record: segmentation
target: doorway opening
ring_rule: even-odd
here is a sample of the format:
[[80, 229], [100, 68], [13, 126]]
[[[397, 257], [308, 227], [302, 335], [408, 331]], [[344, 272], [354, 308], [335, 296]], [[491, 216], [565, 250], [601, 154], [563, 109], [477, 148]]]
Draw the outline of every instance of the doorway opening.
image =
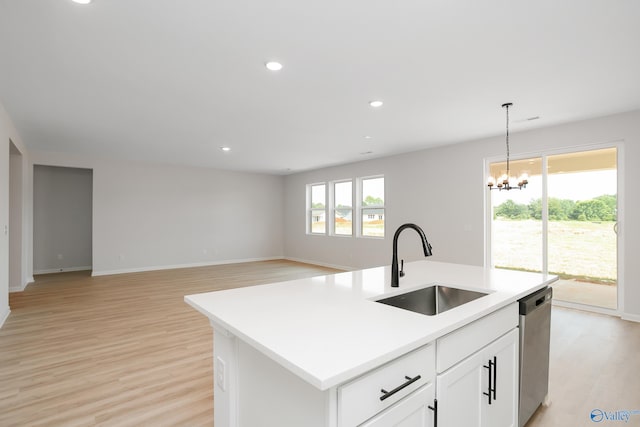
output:
[[34, 250], [33, 261], [34, 274], [43, 274], [67, 271], [92, 270], [92, 205], [93, 171], [89, 169], [35, 165], [33, 176], [33, 218]]
[[[529, 173], [529, 183], [526, 189], [519, 191], [492, 191], [490, 196], [491, 220], [491, 239], [490, 245], [491, 263], [493, 267], [539, 272], [546, 272], [560, 276], [560, 280], [553, 285], [555, 300], [585, 306], [616, 310], [618, 298], [617, 236], [618, 200], [617, 175], [617, 147], [604, 148], [536, 157], [511, 163], [521, 171]], [[504, 167], [501, 163], [492, 163], [489, 170], [498, 171]]]

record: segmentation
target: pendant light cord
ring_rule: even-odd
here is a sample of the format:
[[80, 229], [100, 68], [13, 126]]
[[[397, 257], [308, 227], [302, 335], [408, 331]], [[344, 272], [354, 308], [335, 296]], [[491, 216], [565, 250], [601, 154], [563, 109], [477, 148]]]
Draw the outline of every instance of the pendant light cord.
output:
[[[518, 178], [511, 179], [510, 172], [510, 165], [509, 124], [509, 108], [514, 104], [510, 103], [505, 103], [501, 106], [506, 109], [506, 167], [507, 165], [506, 174], [506, 178], [501, 177], [496, 183], [495, 177], [489, 176], [488, 183], [489, 190], [504, 190], [508, 191], [514, 189], [518, 189], [520, 190], [527, 187], [528, 181], [528, 176], [525, 172]], [[510, 181], [514, 183], [512, 187]]]
[[506, 155], [507, 161], [507, 177], [511, 176], [510, 175], [510, 160], [509, 139], [509, 107], [513, 104], [509, 103], [504, 104], [503, 105], [506, 109], [506, 151], [507, 157]]

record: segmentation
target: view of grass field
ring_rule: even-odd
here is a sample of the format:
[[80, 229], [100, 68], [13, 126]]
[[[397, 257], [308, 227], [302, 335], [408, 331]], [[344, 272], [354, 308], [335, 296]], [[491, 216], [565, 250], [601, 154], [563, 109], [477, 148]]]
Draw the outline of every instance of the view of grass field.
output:
[[[574, 278], [595, 283], [608, 284], [615, 284], [617, 275], [616, 266], [616, 235], [613, 228], [615, 223], [611, 221], [603, 222], [575, 221], [549, 221], [549, 230], [548, 253], [549, 271], [564, 278]], [[520, 220], [508, 220], [498, 218], [492, 222], [493, 241], [492, 245], [494, 264], [498, 267], [523, 269], [534, 271], [540, 271], [542, 267], [542, 222], [534, 219]]]
[[323, 221], [315, 221], [313, 222], [312, 223], [311, 232], [313, 233], [317, 233], [324, 234], [325, 232], [326, 223]]
[[336, 217], [334, 227], [335, 225], [335, 235], [345, 235], [350, 236], [353, 232], [353, 225], [351, 220], [343, 218]]

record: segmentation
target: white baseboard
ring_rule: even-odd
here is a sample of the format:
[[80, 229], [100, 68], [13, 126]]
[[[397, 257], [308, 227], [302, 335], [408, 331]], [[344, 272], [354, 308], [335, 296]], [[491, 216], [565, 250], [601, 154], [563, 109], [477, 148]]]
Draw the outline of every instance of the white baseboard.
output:
[[640, 322], [640, 315], [631, 314], [627, 313], [622, 313], [621, 318], [624, 320], [636, 322]]
[[50, 269], [34, 270], [33, 275], [45, 274], [59, 273], [66, 272], [81, 271], [85, 271], [92, 270], [92, 266], [82, 266], [78, 267], [72, 267], [56, 268]]
[[121, 274], [143, 272], [163, 270], [200, 267], [229, 264], [277, 260], [284, 259], [283, 257], [279, 256], [277, 257], [251, 258], [243, 259], [237, 259], [213, 261], [206, 262], [182, 264], [158, 266], [153, 266], [132, 268], [115, 270], [92, 271], [92, 276], [100, 276]]
[[314, 265], [331, 268], [344, 271], [353, 271], [354, 269], [353, 267], [343, 266], [332, 264], [319, 262], [317, 261], [301, 259], [292, 257], [286, 257], [282, 258], [291, 261], [297, 262]]
[[27, 278], [25, 283], [23, 283], [21, 287], [19, 286], [9, 286], [9, 291], [10, 293], [19, 292], [23, 292], [29, 284], [34, 282], [35, 281], [33, 277], [34, 276], [31, 276]]
[[619, 317], [623, 320], [635, 322], [640, 322], [640, 315], [632, 314], [628, 313], [620, 312], [616, 310], [598, 307], [579, 304], [572, 303], [564, 301], [557, 300], [553, 299], [553, 305], [556, 306], [567, 308], [580, 310], [599, 314], [603, 314], [612, 316]]
[[609, 315], [611, 316], [620, 317], [620, 313], [616, 310], [607, 308], [600, 307], [564, 301], [553, 299], [551, 305], [566, 308], [584, 311], [599, 314]]
[[23, 292], [27, 285], [27, 283], [26, 283], [21, 286], [9, 286], [9, 291], [10, 293], [19, 292]]
[[10, 308], [8, 307], [6, 307], [1, 310], [4, 312], [0, 312], [0, 328], [1, 328], [8, 317], [10, 313]]
[[[277, 260], [287, 259], [291, 261], [332, 268], [344, 271], [353, 271], [352, 267], [323, 263], [311, 260], [300, 259], [291, 257], [278, 256], [274, 257], [267, 257], [238, 259], [222, 260], [194, 263], [140, 267], [111, 270], [93, 270], [91, 276], [100, 276], [122, 274], [143, 272], [163, 270], [186, 268], [202, 267], [229, 264]], [[33, 271], [35, 275], [40, 274], [46, 274], [75, 271], [81, 271], [92, 270], [92, 266], [81, 267], [50, 269]], [[29, 277], [29, 283], [34, 282], [33, 277]], [[13, 293], [22, 290], [25, 288], [12, 290]]]

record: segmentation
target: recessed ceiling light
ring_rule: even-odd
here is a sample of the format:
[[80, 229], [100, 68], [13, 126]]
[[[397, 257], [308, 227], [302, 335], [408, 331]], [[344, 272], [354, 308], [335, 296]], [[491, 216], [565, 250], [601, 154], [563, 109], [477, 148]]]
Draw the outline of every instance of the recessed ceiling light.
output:
[[368, 140], [372, 139], [372, 136], [367, 135], [363, 137], [365, 138], [364, 139]]
[[265, 63], [265, 66], [268, 70], [273, 71], [278, 71], [282, 69], [283, 67], [284, 66], [280, 63], [275, 61], [270, 61]]
[[228, 152], [231, 151], [231, 148], [227, 146], [223, 146], [219, 148], [224, 152]]
[[374, 101], [370, 101], [369, 104], [372, 107], [377, 108], [382, 106], [383, 105], [383, 101], [379, 100], [372, 100]]
[[88, 4], [93, 0], [71, 0], [74, 2], [80, 4]]

